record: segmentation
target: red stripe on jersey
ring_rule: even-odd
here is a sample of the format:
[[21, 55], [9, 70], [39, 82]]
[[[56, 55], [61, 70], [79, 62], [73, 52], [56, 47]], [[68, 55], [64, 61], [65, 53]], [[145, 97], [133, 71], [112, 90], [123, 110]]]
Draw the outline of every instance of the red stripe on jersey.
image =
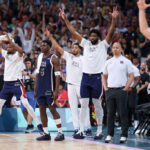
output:
[[24, 98], [27, 98], [26, 92], [24, 87], [21, 83], [22, 95]]

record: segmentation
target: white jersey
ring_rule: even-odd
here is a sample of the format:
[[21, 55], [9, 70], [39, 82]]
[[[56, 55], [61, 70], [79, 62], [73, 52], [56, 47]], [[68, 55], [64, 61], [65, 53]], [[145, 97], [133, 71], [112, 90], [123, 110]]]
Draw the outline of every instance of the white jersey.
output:
[[131, 84], [130, 87], [132, 87], [135, 82], [135, 77], [140, 77], [140, 73], [138, 68], [132, 64], [133, 71], [134, 75], [134, 79]]
[[133, 70], [131, 61], [124, 57], [125, 56], [121, 56], [117, 58], [114, 57], [106, 61], [106, 62], [103, 73], [107, 75], [108, 75], [107, 84], [108, 87], [110, 88], [125, 87], [128, 80], [128, 74], [133, 73]]
[[4, 81], [15, 81], [19, 79], [22, 79], [23, 63], [23, 57], [24, 56], [20, 57], [17, 51], [15, 54], [7, 54], [7, 51], [3, 50], [2, 51], [2, 55], [5, 59], [4, 74]]
[[66, 82], [71, 84], [78, 85], [80, 86], [82, 75], [82, 62], [83, 56], [81, 56], [77, 57], [72, 54], [68, 53], [69, 52], [64, 51], [64, 55], [61, 57], [64, 58], [66, 61]]
[[106, 40], [100, 41], [99, 42], [97, 45], [92, 45], [92, 43], [90, 41], [83, 38], [82, 39], [82, 40], [80, 44], [84, 49], [83, 56], [83, 72], [89, 74], [94, 74], [101, 73], [103, 70], [103, 68], [107, 58], [107, 50], [109, 46], [109, 45]]

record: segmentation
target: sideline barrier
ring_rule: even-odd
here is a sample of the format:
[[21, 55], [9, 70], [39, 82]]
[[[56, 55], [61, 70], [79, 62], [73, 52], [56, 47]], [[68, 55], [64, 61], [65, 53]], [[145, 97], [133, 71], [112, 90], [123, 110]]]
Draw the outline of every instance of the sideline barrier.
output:
[[[27, 124], [23, 116], [22, 112], [20, 108], [3, 108], [2, 113], [2, 115], [0, 117], [0, 131], [15, 131], [13, 132], [20, 131], [24, 131], [27, 126]], [[72, 131], [74, 130], [72, 122], [71, 111], [70, 113], [70, 108], [57, 108], [57, 110], [61, 117], [62, 127], [63, 131]], [[57, 131], [57, 129], [53, 120], [51, 113], [50, 114], [48, 107], [47, 109], [48, 121], [48, 125], [49, 131]], [[35, 111], [36, 115], [40, 121], [40, 115], [39, 108], [36, 108]], [[33, 122], [33, 123], [36, 128], [36, 125], [34, 121]]]

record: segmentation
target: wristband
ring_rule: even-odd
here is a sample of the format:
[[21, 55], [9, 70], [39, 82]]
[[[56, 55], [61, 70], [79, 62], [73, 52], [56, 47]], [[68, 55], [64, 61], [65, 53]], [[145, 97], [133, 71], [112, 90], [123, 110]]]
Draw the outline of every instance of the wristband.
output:
[[61, 75], [60, 71], [53, 72], [55, 73], [55, 76], [60, 76]]

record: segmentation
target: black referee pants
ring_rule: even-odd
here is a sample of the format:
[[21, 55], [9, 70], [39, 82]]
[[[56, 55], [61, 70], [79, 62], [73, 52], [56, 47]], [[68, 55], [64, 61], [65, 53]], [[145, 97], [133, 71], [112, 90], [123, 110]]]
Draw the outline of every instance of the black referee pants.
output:
[[105, 92], [106, 97], [107, 111], [107, 135], [113, 136], [114, 134], [114, 123], [116, 110], [118, 110], [119, 116], [120, 116], [122, 132], [121, 136], [123, 136], [127, 137], [128, 135], [128, 119], [127, 102], [128, 93], [127, 91], [123, 91], [121, 88], [114, 89], [116, 88], [113, 89], [111, 88]]

